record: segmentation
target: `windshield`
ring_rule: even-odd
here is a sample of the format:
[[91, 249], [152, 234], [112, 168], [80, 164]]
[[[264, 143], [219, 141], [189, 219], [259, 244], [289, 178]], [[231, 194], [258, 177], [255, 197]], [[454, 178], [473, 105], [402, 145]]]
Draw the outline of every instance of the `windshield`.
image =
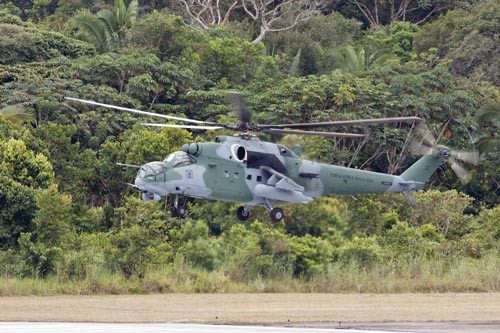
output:
[[182, 151], [176, 151], [178, 152], [171, 153], [164, 161], [167, 165], [169, 167], [175, 168], [193, 164], [197, 161], [196, 160], [188, 154]]
[[149, 178], [154, 179], [156, 175], [157, 175], [167, 170], [167, 166], [165, 163], [161, 162], [153, 162], [146, 164], [141, 167], [138, 173], [138, 176], [144, 178]]

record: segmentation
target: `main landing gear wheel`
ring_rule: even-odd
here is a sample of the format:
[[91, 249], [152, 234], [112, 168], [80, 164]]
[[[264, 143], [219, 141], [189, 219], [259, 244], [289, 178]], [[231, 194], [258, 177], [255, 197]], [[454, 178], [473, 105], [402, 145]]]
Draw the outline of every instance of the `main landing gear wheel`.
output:
[[249, 211], [246, 207], [242, 206], [241, 206], [237, 208], [236, 213], [237, 218], [241, 221], [247, 221], [249, 217]]
[[186, 212], [186, 208], [184, 207], [177, 207], [179, 208], [172, 207], [172, 216], [174, 217], [178, 217], [182, 218], [184, 217]]
[[187, 198], [179, 198], [176, 194], [174, 201], [171, 212], [173, 217], [177, 217], [184, 218], [186, 211]]
[[270, 212], [270, 216], [272, 221], [274, 222], [278, 222], [282, 220], [284, 216], [284, 213], [282, 209], [280, 208], [273, 208]]

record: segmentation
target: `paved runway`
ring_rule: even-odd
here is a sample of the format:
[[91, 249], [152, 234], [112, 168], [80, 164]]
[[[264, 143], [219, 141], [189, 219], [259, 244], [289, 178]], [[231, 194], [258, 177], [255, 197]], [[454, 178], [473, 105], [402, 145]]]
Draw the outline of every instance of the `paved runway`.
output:
[[[219, 325], [183, 324], [142, 324], [106, 323], [43, 323], [21, 322], [0, 322], [0, 332], [5, 333], [64, 333], [68, 332], [75, 333], [99, 333], [101, 332], [112, 333], [116, 332], [125, 333], [139, 332], [150, 333], [249, 333], [253, 332], [260, 333], [294, 333], [298, 332], [313, 333], [323, 333], [335, 331], [345, 333], [359, 333], [363, 332], [376, 333], [385, 333], [390, 331], [340, 329], [330, 328], [281, 327], [257, 326], [241, 326]], [[391, 330], [390, 333], [397, 333], [398, 331]]]
[[341, 333], [422, 333], [500, 333], [500, 322], [393, 322], [379, 323], [375, 322], [369, 323], [342, 323], [342, 328], [334, 323], [324, 323], [296, 324], [292, 327], [264, 326], [220, 325], [198, 324], [148, 323], [96, 323], [28, 322], [0, 322], [0, 332], [5, 333], [60, 333], [64, 332], [79, 333], [112, 333], [116, 332], [125, 333], [141, 332], [150, 333], [246, 333], [254, 332], [259, 333], [294, 333], [298, 332], [317, 333], [336, 332]]

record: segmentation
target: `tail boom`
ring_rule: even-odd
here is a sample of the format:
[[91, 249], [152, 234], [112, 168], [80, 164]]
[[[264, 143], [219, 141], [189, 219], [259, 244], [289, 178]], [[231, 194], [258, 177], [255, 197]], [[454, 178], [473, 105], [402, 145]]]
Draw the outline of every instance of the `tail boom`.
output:
[[331, 195], [377, 193], [392, 193], [405, 192], [422, 189], [432, 175], [446, 158], [446, 153], [440, 153], [438, 154], [430, 153], [421, 158], [400, 175], [392, 175], [381, 173], [329, 165], [321, 164], [321, 171], [319, 175], [321, 182], [321, 191], [315, 192], [311, 190], [318, 187], [312, 183], [302, 183], [306, 190], [305, 194], [312, 197], [320, 195]]

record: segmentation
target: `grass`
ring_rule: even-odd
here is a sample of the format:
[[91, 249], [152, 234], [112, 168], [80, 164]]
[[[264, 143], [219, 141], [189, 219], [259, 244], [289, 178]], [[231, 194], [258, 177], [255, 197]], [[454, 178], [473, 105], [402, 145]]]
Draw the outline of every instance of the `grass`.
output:
[[0, 277], [0, 296], [57, 295], [133, 294], [164, 293], [282, 293], [290, 292], [341, 293], [412, 293], [461, 292], [500, 292], [500, 258], [493, 253], [478, 259], [462, 257], [449, 260], [439, 259], [406, 262], [402, 264], [388, 263], [380, 263], [368, 269], [362, 267], [337, 264], [328, 267], [327, 271], [310, 277], [293, 277], [291, 273], [282, 272], [273, 277], [256, 276], [248, 280], [235, 279], [236, 274], [222, 270], [209, 272], [184, 265], [168, 266], [161, 269], [147, 271], [142, 278], [127, 278], [120, 274], [92, 268], [84, 279], [68, 279], [56, 274], [45, 278], [19, 278], [6, 276]]

